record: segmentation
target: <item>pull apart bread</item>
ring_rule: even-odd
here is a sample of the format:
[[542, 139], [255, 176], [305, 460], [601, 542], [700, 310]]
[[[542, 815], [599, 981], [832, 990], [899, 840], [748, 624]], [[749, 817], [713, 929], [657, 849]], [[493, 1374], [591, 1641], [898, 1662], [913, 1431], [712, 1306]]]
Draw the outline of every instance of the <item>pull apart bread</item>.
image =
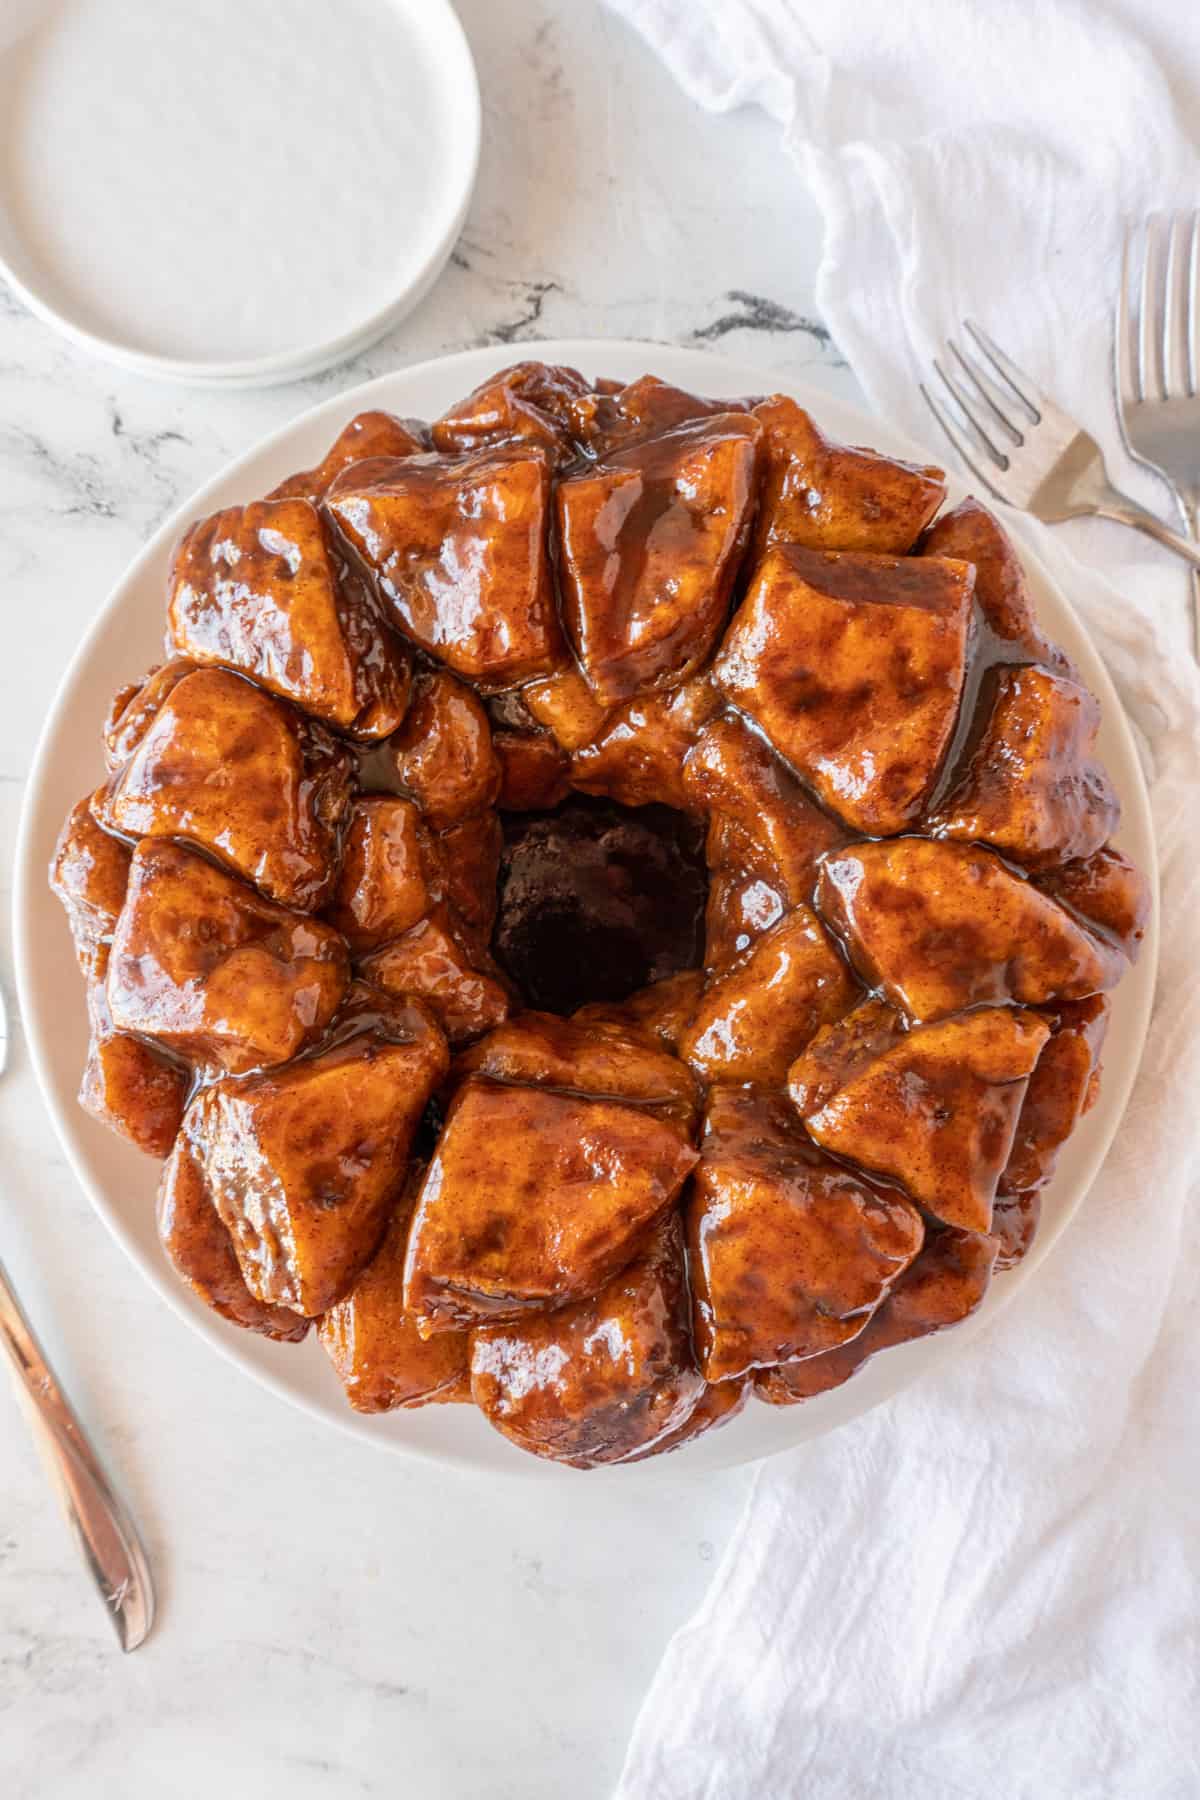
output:
[[1097, 1095], [1110, 992], [1137, 956], [1149, 916], [1146, 881], [1113, 843], [1120, 803], [1096, 750], [1100, 708], [1066, 655], [1042, 635], [1018, 556], [996, 520], [973, 499], [945, 513], [942, 472], [832, 441], [792, 398], [704, 399], [649, 376], [624, 384], [532, 362], [501, 370], [430, 425], [373, 410], [350, 420], [318, 464], [193, 525], [177, 548], [166, 593], [166, 661], [118, 693], [103, 729], [101, 782], [67, 817], [51, 868], [84, 979], [91, 1040], [79, 1098], [90, 1114], [163, 1163], [158, 1220], [163, 1249], [184, 1283], [231, 1325], [294, 1344], [312, 1332], [359, 1412], [470, 1402], [516, 1448], [580, 1468], [641, 1460], [726, 1423], [749, 1401], [798, 1405], [846, 1381], [874, 1353], [959, 1323], [1030, 1245], [1060, 1150]]

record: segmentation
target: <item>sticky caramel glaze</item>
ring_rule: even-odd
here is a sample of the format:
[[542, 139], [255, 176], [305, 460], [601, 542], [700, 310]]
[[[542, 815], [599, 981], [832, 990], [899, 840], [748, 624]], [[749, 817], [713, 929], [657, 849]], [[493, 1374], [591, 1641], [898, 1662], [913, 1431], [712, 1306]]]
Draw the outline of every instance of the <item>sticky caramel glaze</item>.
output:
[[1012, 543], [996, 519], [975, 498], [969, 498], [934, 522], [922, 535], [915, 554], [960, 560], [975, 566], [975, 601], [991, 641], [987, 662], [1038, 662], [1071, 677], [1074, 673], [1066, 654], [1046, 639], [1038, 626], [1024, 571]]
[[473, 1076], [459, 1087], [419, 1197], [409, 1238], [404, 1287], [405, 1304], [416, 1312], [422, 1334], [483, 1322], [511, 1322], [534, 1310], [555, 1309], [593, 1293], [630, 1259], [644, 1230], [672, 1205], [698, 1158], [681, 1129], [642, 1108], [608, 1100], [578, 1098], [540, 1088], [508, 1086]]
[[179, 658], [151, 669], [142, 680], [128, 684], [115, 695], [103, 728], [106, 764], [111, 772], [127, 763], [164, 702], [177, 684], [199, 665]]
[[680, 1045], [680, 1054], [705, 1081], [782, 1086], [792, 1064], [820, 1026], [842, 1015], [851, 1004], [858, 988], [825, 928], [808, 907], [794, 909], [711, 982]]
[[97, 974], [101, 963], [107, 968], [107, 953], [126, 894], [132, 852], [129, 846], [103, 829], [95, 818], [90, 796], [75, 804], [59, 834], [49, 872], [50, 886], [66, 911], [79, 966], [89, 980]]
[[694, 1336], [704, 1374], [714, 1382], [800, 1356], [810, 1356], [855, 1337], [922, 1245], [925, 1228], [914, 1205], [869, 1185], [814, 1147], [784, 1096], [717, 1087], [709, 1095], [700, 1162], [685, 1211], [694, 1301]]
[[493, 751], [490, 725], [483, 706], [471, 689], [444, 671], [435, 669], [418, 677], [407, 719], [387, 746], [394, 757], [399, 786], [417, 802], [430, 826], [441, 830], [492, 805], [498, 795], [501, 769]]
[[499, 446], [526, 443], [541, 447], [557, 462], [573, 459], [588, 434], [597, 399], [586, 379], [574, 368], [524, 361], [498, 372], [453, 407], [430, 427], [435, 449], [449, 455]]
[[404, 1308], [402, 1291], [404, 1260], [412, 1208], [425, 1172], [422, 1164], [412, 1170], [405, 1193], [396, 1206], [379, 1249], [345, 1294], [318, 1322], [319, 1339], [345, 1389], [349, 1403], [359, 1413], [374, 1413], [469, 1397], [469, 1335], [447, 1331], [427, 1340], [420, 1337], [413, 1315]]
[[201, 1090], [189, 1109], [182, 1130], [233, 1243], [246, 1285], [263, 1304], [287, 1306], [306, 1316], [319, 1315], [339, 1300], [377, 1249], [404, 1180], [412, 1142], [427, 1100], [450, 1066], [445, 1040], [428, 1010], [412, 1002], [393, 1004], [379, 995], [351, 1016], [346, 1030], [316, 1052], [275, 1071], [219, 1081]]
[[489, 1422], [523, 1449], [582, 1469], [625, 1460], [680, 1430], [703, 1397], [705, 1383], [693, 1365], [682, 1227], [674, 1212], [654, 1226], [634, 1259], [594, 1295], [553, 1313], [508, 1324], [478, 1327], [471, 1335], [472, 1397]]
[[542, 450], [503, 448], [457, 458], [427, 455], [398, 459], [375, 459], [349, 466], [335, 481], [324, 504], [339, 534], [369, 576], [388, 614], [406, 636], [465, 678], [498, 690], [552, 671], [564, 659], [548, 558], [550, 465]]
[[759, 555], [773, 542], [787, 542], [811, 547], [906, 556], [946, 495], [942, 469], [886, 458], [871, 450], [838, 444], [824, 436], [807, 413], [788, 397], [776, 395], [756, 405], [753, 411], [764, 427], [763, 473], [756, 531], [756, 551]]
[[994, 1195], [1011, 1150], [1030, 1075], [1049, 1035], [1049, 1025], [1035, 1014], [1005, 1007], [980, 1009], [910, 1031], [858, 1071], [816, 1111], [805, 1115], [806, 1130], [820, 1145], [858, 1167], [895, 1181], [941, 1221], [968, 1230], [985, 1232], [990, 1228]]
[[1033, 1006], [1053, 1000], [1082, 998], [1117, 984], [1126, 959], [987, 849], [910, 836], [882, 842], [859, 843], [824, 858], [817, 888], [817, 908], [841, 938], [866, 985], [877, 988], [914, 1021], [932, 1021], [973, 1005], [1012, 1001]]
[[527, 1012], [499, 1027], [455, 1060], [455, 1079], [476, 1075], [520, 1086], [542, 1086], [588, 1097], [617, 1099], [645, 1107], [663, 1119], [676, 1120], [689, 1133], [699, 1113], [700, 1091], [693, 1074], [673, 1055], [628, 1024], [577, 1018], [567, 1020], [548, 1013]]
[[1131, 963], [1136, 962], [1152, 908], [1149, 881], [1123, 854], [1108, 845], [1086, 860], [1073, 862], [1036, 878], [1034, 884], [1119, 951]]
[[1098, 702], [1085, 688], [1047, 670], [1011, 665], [991, 669], [979, 695], [980, 732], [959, 779], [925, 819], [926, 829], [935, 836], [989, 844], [1028, 870], [1044, 869], [1093, 854], [1100, 849], [1119, 823], [1120, 807], [1106, 770], [1091, 756], [1101, 720]]
[[613, 455], [605, 464], [559, 482], [555, 494], [560, 596], [568, 634], [590, 688], [601, 704], [614, 705], [653, 688], [676, 684], [703, 665], [720, 634], [747, 539], [752, 513], [759, 427], [748, 414], [720, 414], [679, 427]]
[[690, 1024], [705, 987], [705, 975], [701, 969], [692, 969], [662, 979], [635, 993], [620, 1004], [594, 1002], [580, 1008], [573, 1017], [580, 1023], [609, 1023], [645, 1032], [676, 1054], [682, 1036]]
[[199, 1298], [225, 1319], [244, 1328], [281, 1341], [298, 1342], [306, 1335], [311, 1322], [286, 1307], [265, 1304], [252, 1295], [244, 1280], [230, 1234], [213, 1205], [204, 1176], [186, 1140], [180, 1136], [163, 1168], [158, 1195], [157, 1226], [161, 1246], [178, 1274]]
[[344, 941], [326, 925], [271, 903], [200, 855], [172, 843], [146, 839], [133, 853], [125, 902], [116, 925], [108, 971], [107, 992], [114, 1028], [137, 1034], [191, 1061], [217, 1064], [232, 1074], [290, 1059], [318, 1037], [340, 1004], [349, 981], [349, 961]]
[[749, 1378], [739, 1378], [716, 1383], [706, 1383], [699, 1400], [683, 1422], [649, 1446], [626, 1456], [621, 1461], [633, 1463], [676, 1450], [709, 1431], [725, 1425], [743, 1411], [752, 1390]]
[[998, 1246], [995, 1270], [1000, 1272], [1013, 1267], [1023, 1259], [1035, 1240], [1041, 1213], [1041, 1188], [1025, 1192], [998, 1196], [993, 1211], [991, 1237]]
[[385, 628], [362, 581], [339, 554], [316, 507], [305, 499], [285, 499], [229, 508], [193, 525], [175, 551], [169, 583], [167, 646], [169, 655], [231, 668], [349, 735], [369, 740], [389, 735], [400, 724], [408, 703], [411, 670], [403, 645]]
[[578, 796], [550, 815], [531, 814], [506, 817], [497, 924], [493, 939], [495, 955], [533, 1007], [565, 1014], [590, 1001], [619, 1002], [646, 984], [698, 963], [706, 885], [698, 829], [681, 815], [660, 807], [630, 811]]
[[272, 500], [299, 497], [317, 500], [322, 499], [338, 475], [351, 464], [368, 458], [385, 457], [394, 458], [423, 453], [429, 447], [426, 429], [417, 421], [404, 421], [385, 411], [370, 410], [356, 415], [336, 438], [320, 464], [290, 477], [276, 487], [267, 498]]
[[417, 995], [431, 1006], [451, 1043], [459, 1046], [504, 1021], [514, 1004], [515, 994], [484, 947], [447, 905], [437, 904], [414, 927], [362, 958], [359, 967], [364, 977], [394, 995]]
[[[713, 1369], [757, 1332], [750, 1368], [812, 1339], [799, 1381], [821, 1381], [898, 1333], [936, 1328], [983, 1293], [991, 1241], [930, 1222], [992, 1223], [1003, 1265], [1025, 1249], [1058, 1146], [1097, 1091], [1100, 999], [1137, 952], [1149, 909], [1145, 884], [1105, 841], [1116, 811], [1092, 749], [1096, 711], [1065, 656], [1039, 634], [1019, 562], [996, 520], [972, 502], [930, 527], [941, 474], [831, 442], [791, 400], [709, 401], [648, 376], [624, 385], [527, 362], [496, 374], [431, 428], [365, 413], [308, 469], [261, 501], [197, 522], [177, 551], [170, 590], [168, 664], [117, 696], [104, 733], [117, 811], [95, 796], [68, 823], [53, 872], [88, 980], [92, 1034], [83, 1101], [129, 1140], [162, 1155], [184, 1105], [238, 1246], [214, 1233], [211, 1201], [170, 1223], [199, 1287], [253, 1326], [257, 1309], [326, 1307], [325, 1339], [356, 1406], [468, 1398], [463, 1341], [472, 1326], [567, 1354], [570, 1368], [517, 1423], [531, 1449], [608, 1461], [662, 1452], [736, 1412], [752, 1376], [708, 1384], [668, 1430], [649, 1376], [660, 1335], [638, 1311], [614, 1389], [593, 1329], [580, 1349], [569, 1319], [631, 1290], [689, 1175], [700, 1081], [758, 1120], [758, 1143], [705, 1142], [729, 1212], [712, 1207]], [[476, 1044], [450, 1077], [411, 1082], [393, 1105], [388, 1010], [422, 995], [455, 1045]], [[879, 1233], [922, 1227], [930, 1245], [906, 1275]], [[202, 738], [188, 701], [218, 690], [239, 698]], [[506, 906], [494, 934], [524, 993], [488, 954], [502, 849]], [[426, 1160], [411, 1256], [404, 1167]], [[250, 716], [297, 721], [308, 750], [249, 726]], [[315, 745], [332, 746], [328, 801], [317, 801]], [[417, 1115], [403, 1149], [387, 1139], [409, 1102]], [[220, 867], [221, 859], [290, 904], [274, 905]], [[305, 1182], [325, 1159], [338, 1178], [314, 1197]], [[296, 808], [320, 835], [294, 856]], [[347, 740], [358, 754], [346, 808]], [[619, 1297], [609, 1327], [634, 1317]]]
[[570, 760], [549, 732], [512, 731], [500, 729], [493, 732], [492, 746], [500, 767], [501, 776], [498, 806], [507, 811], [551, 811], [564, 800], [570, 788]]
[[862, 1333], [851, 1342], [829, 1352], [758, 1373], [753, 1380], [757, 1398], [776, 1405], [795, 1404], [842, 1385], [875, 1353], [958, 1324], [976, 1310], [984, 1298], [997, 1262], [997, 1239], [956, 1230], [942, 1230], [931, 1234], [920, 1255], [900, 1278]]
[[422, 825], [420, 810], [412, 800], [384, 794], [368, 794], [354, 801], [345, 833], [342, 860], [327, 917], [357, 954], [372, 949], [403, 933], [425, 916], [442, 894], [441, 872], [433, 837]]
[[161, 1158], [168, 1154], [180, 1125], [188, 1096], [189, 1074], [185, 1068], [143, 1040], [114, 1030], [103, 977], [109, 952], [103, 947], [88, 987], [89, 1047], [78, 1095], [79, 1103], [89, 1114], [144, 1153]]
[[758, 564], [713, 665], [713, 678], [730, 702], [750, 716], [829, 810], [856, 831], [879, 837], [903, 830], [919, 816], [953, 736], [963, 687], [974, 575], [970, 564], [813, 550], [777, 543]]
[[701, 728], [724, 704], [706, 674], [700, 674], [670, 691], [628, 703], [609, 717], [595, 741], [576, 751], [570, 763], [570, 783], [577, 790], [611, 798], [627, 808], [659, 803], [680, 811], [696, 811], [685, 782], [684, 767]]
[[1083, 1001], [1065, 1003], [1045, 1013], [1052, 1032], [1032, 1073], [1019, 1118], [1012, 1149], [1000, 1181], [1000, 1193], [1016, 1194], [1043, 1186], [1053, 1173], [1059, 1150], [1098, 1094], [1100, 1058], [1109, 1018], [1109, 1003], [1099, 994]]
[[341, 829], [349, 802], [351, 756], [321, 726], [236, 673], [214, 668], [195, 670], [174, 683], [125, 764], [117, 769], [101, 804], [101, 821], [128, 838], [167, 837], [193, 842], [272, 899], [304, 911], [316, 910], [329, 898], [339, 852]]

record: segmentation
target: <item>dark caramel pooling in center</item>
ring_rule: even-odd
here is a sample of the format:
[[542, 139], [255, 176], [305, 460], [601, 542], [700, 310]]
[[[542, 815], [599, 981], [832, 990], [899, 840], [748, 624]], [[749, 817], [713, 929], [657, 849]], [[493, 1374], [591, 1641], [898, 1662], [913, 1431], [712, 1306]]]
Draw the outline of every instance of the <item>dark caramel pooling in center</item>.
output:
[[51, 867], [84, 977], [91, 1037], [80, 1102], [139, 1149], [164, 1160], [158, 1223], [165, 1254], [196, 1296], [231, 1324], [291, 1344], [312, 1332], [360, 1412], [470, 1401], [518, 1448], [582, 1468], [643, 1459], [724, 1424], [749, 1400], [797, 1405], [848, 1380], [871, 1354], [958, 1323], [1029, 1246], [1056, 1157], [1097, 1094], [1110, 991], [1137, 953], [1147, 922], [1147, 884], [1112, 842], [1120, 804], [1096, 752], [1100, 710], [1067, 657], [1040, 632], [1016, 551], [976, 501], [942, 514], [942, 472], [833, 442], [791, 398], [706, 400], [648, 376], [623, 384], [529, 362], [499, 372], [430, 426], [374, 410], [348, 422], [320, 464], [190, 527], [176, 551], [166, 597], [166, 662], [118, 694], [103, 733], [105, 777], [69, 814]]

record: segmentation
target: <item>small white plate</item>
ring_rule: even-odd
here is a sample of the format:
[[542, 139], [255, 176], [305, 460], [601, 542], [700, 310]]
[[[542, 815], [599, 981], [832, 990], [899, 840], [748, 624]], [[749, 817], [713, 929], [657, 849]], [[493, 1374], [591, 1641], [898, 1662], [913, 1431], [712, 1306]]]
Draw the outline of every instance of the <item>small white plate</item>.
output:
[[[403, 369], [327, 401], [261, 443], [200, 490], [155, 534], [112, 592], [62, 680], [36, 753], [18, 843], [14, 907], [18, 990], [33, 1062], [68, 1159], [101, 1217], [150, 1283], [215, 1347], [279, 1395], [331, 1424], [381, 1446], [490, 1470], [569, 1480], [574, 1475], [516, 1450], [471, 1408], [440, 1406], [367, 1418], [351, 1412], [320, 1346], [311, 1338], [298, 1348], [272, 1343], [223, 1322], [174, 1277], [157, 1243], [153, 1208], [159, 1167], [88, 1118], [75, 1101], [88, 1040], [84, 996], [64, 917], [46, 888], [46, 871], [58, 831], [71, 805], [102, 778], [99, 727], [114, 690], [161, 657], [164, 593], [171, 545], [192, 518], [262, 494], [291, 472], [317, 463], [337, 431], [355, 412], [372, 406], [432, 419], [504, 363], [502, 353], [487, 348]], [[867, 1411], [954, 1355], [1034, 1275], [1081, 1204], [1120, 1122], [1139, 1062], [1152, 1002], [1157, 956], [1157, 894], [1140, 960], [1115, 993], [1100, 1099], [1070, 1139], [1044, 1201], [1041, 1229], [1031, 1252], [1015, 1270], [996, 1279], [980, 1312], [954, 1330], [882, 1353], [842, 1388], [790, 1409], [752, 1403], [731, 1424], [658, 1461], [594, 1473], [591, 1479], [646, 1480], [662, 1465], [704, 1471], [764, 1457], [831, 1429]], [[1120, 844], [1153, 877], [1155, 858], [1149, 807], [1132, 736], [1109, 677], [1073, 611], [1025, 545], [1021, 548], [1044, 628], [1066, 647], [1103, 706], [1100, 748], [1124, 805]], [[725, 396], [765, 391], [774, 385], [763, 373], [706, 353], [648, 344], [568, 341], [520, 345], [521, 356], [575, 364], [588, 374], [632, 379], [648, 370], [691, 389]], [[809, 407], [831, 435], [926, 463], [938, 458], [849, 406], [785, 380], [778, 385]], [[967, 489], [951, 478], [949, 504], [957, 504]]]
[[197, 385], [258, 386], [315, 372], [364, 348], [417, 303], [440, 273], [461, 230], [475, 181], [480, 141], [480, 98], [471, 52], [449, 0], [144, 0], [10, 0], [0, 10], [0, 270], [32, 311], [91, 353], [145, 375]]

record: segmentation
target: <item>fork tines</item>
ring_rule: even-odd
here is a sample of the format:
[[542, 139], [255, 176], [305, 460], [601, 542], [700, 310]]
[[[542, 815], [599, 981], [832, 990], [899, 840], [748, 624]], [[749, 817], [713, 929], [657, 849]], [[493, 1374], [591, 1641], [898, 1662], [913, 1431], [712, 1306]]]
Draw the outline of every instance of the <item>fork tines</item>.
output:
[[[1142, 233], [1131, 227], [1124, 240], [1116, 324], [1118, 389], [1123, 405], [1188, 398], [1200, 394], [1200, 211], [1187, 215], [1150, 215]], [[1143, 235], [1140, 271], [1136, 257], [1138, 235]]]

